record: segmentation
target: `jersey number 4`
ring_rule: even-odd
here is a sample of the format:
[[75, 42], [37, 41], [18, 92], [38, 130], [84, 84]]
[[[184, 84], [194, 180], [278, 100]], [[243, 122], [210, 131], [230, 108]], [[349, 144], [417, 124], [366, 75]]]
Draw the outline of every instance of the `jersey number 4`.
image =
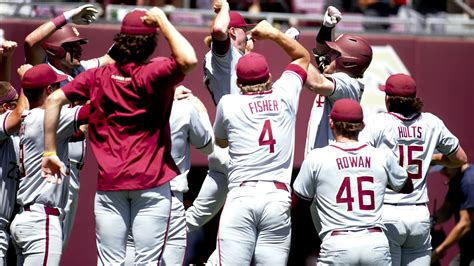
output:
[[[270, 120], [269, 119], [265, 120], [265, 121], [259, 137], [259, 146], [268, 145], [270, 150], [269, 151], [270, 153], [274, 153], [276, 141], [273, 137], [272, 129]], [[269, 136], [266, 138], [267, 134]]]
[[[373, 177], [367, 176], [361, 176], [357, 178], [357, 193], [359, 209], [362, 210], [375, 210], [375, 194], [373, 190], [363, 189], [363, 183], [365, 182], [374, 183]], [[336, 203], [341, 204], [347, 204], [347, 211], [353, 211], [353, 204], [355, 200], [352, 194], [351, 185], [351, 181], [350, 177], [345, 177], [340, 187], [336, 196]], [[364, 197], [368, 200], [368, 204], [364, 204]]]
[[[421, 179], [422, 177], [422, 160], [420, 159], [412, 158], [414, 157], [413, 153], [416, 152], [423, 152], [423, 146], [413, 145], [399, 145], [399, 165], [404, 168], [407, 169], [408, 175], [411, 179]], [[408, 171], [409, 166], [415, 166], [417, 167], [417, 171], [413, 173], [413, 172]], [[407, 156], [407, 161], [406, 165], [404, 165], [405, 161], [405, 156]]]

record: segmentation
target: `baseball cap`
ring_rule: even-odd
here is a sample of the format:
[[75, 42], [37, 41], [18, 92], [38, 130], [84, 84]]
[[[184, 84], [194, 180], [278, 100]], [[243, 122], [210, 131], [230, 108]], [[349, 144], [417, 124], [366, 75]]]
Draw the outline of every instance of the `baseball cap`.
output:
[[256, 25], [254, 24], [247, 24], [243, 17], [237, 12], [233, 11], [230, 11], [229, 14], [230, 18], [230, 22], [228, 27], [240, 28], [244, 28], [245, 30], [249, 30]]
[[154, 27], [150, 27], [144, 24], [141, 17], [145, 16], [147, 10], [141, 9], [135, 9], [127, 14], [124, 18], [122, 22], [120, 33], [131, 35], [144, 35], [148, 34], [155, 33], [157, 29]]
[[394, 74], [389, 77], [386, 81], [385, 86], [380, 86], [380, 90], [385, 91], [386, 94], [390, 96], [411, 97], [416, 97], [416, 84], [413, 78], [405, 74], [400, 73], [398, 74]]
[[22, 78], [21, 85], [24, 89], [30, 89], [43, 88], [53, 84], [58, 83], [67, 79], [66, 75], [57, 74], [48, 64], [40, 64], [34, 66], [25, 72]]
[[330, 118], [334, 121], [339, 122], [344, 122], [359, 123], [363, 121], [363, 111], [361, 105], [357, 101], [350, 99], [341, 99], [336, 101], [332, 109], [330, 114]]
[[238, 83], [244, 85], [253, 85], [263, 83], [268, 80], [270, 75], [267, 61], [263, 55], [254, 52], [250, 52], [240, 58], [236, 66], [237, 80]]

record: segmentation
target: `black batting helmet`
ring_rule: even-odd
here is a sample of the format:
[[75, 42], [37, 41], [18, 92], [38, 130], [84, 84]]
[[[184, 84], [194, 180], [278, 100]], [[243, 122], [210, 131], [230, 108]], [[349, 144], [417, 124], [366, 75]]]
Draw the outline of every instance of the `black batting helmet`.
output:
[[76, 28], [71, 26], [66, 25], [61, 28], [55, 31], [47, 40], [42, 46], [45, 51], [50, 55], [55, 57], [62, 58], [66, 55], [66, 50], [61, 46], [66, 43], [78, 42], [82, 45], [83, 44], [87, 44], [88, 40], [79, 36], [79, 32]]
[[362, 37], [346, 34], [342, 34], [333, 42], [326, 42], [327, 45], [332, 49], [342, 54], [336, 59], [336, 71], [344, 72], [352, 75], [358, 77], [362, 77], [364, 72], [370, 64], [372, 59], [372, 50], [369, 44]]

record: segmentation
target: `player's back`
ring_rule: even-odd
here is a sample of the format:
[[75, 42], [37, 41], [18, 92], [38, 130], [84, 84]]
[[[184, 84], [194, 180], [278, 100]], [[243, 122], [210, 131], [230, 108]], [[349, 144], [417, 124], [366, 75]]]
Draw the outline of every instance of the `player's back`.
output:
[[393, 153], [398, 158], [400, 166], [404, 167], [407, 171], [414, 184], [414, 191], [409, 194], [401, 194], [388, 189], [385, 202], [389, 203], [406, 204], [416, 204], [428, 202], [426, 177], [433, 153], [437, 150], [444, 154], [449, 154], [456, 151], [459, 146], [459, 140], [447, 129], [442, 121], [434, 115], [429, 113], [417, 113], [407, 117], [394, 113], [380, 113], [369, 117], [366, 121], [366, 128], [362, 131], [361, 138], [372, 145]]
[[[376, 227], [384, 228], [381, 216], [381, 209], [387, 183], [399, 189], [403, 186], [406, 175], [402, 168], [397, 168], [403, 172], [392, 171], [390, 161], [383, 151], [374, 148], [366, 144], [358, 142], [343, 143], [337, 142], [323, 148], [312, 151], [305, 160], [309, 160], [313, 178], [317, 207], [322, 227], [320, 234], [322, 237], [328, 232], [335, 230], [355, 230]], [[388, 177], [389, 172], [399, 173]], [[396, 165], [396, 160], [392, 156], [392, 162]]]

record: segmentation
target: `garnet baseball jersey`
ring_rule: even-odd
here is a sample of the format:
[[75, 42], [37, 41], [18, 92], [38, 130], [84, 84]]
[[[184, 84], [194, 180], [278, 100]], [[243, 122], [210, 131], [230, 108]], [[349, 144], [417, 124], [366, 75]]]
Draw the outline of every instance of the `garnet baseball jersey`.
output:
[[395, 155], [399, 159], [399, 164], [407, 170], [409, 177], [413, 180], [414, 190], [411, 194], [401, 194], [388, 189], [386, 193], [385, 202], [396, 204], [415, 204], [428, 202], [427, 185], [426, 177], [433, 153], [437, 150], [443, 154], [449, 155], [457, 151], [459, 144], [459, 140], [449, 131], [441, 120], [433, 114], [427, 113], [417, 113], [409, 117], [405, 117], [396, 113], [385, 112], [372, 115], [365, 120], [366, 125], [360, 136], [360, 140], [365, 141], [371, 145], [382, 149]]
[[322, 240], [326, 233], [335, 230], [354, 230], [375, 227], [385, 228], [381, 218], [384, 194], [387, 184], [398, 191], [404, 186], [407, 178], [407, 172], [398, 165], [396, 158], [392, 155], [386, 154], [383, 150], [374, 148], [364, 143], [358, 142], [342, 143], [336, 142], [323, 148], [316, 149], [309, 153], [303, 162], [299, 173], [293, 185], [294, 192], [302, 198], [312, 202], [314, 197], [322, 228], [320, 234]]
[[308, 125], [308, 130], [306, 142], [305, 153], [306, 154], [313, 149], [325, 147], [330, 143], [334, 142], [334, 137], [329, 126], [329, 116], [334, 104], [338, 99], [348, 98], [360, 102], [364, 89], [364, 85], [359, 80], [352, 78], [345, 73], [341, 72], [339, 72], [326, 76], [334, 82], [334, 88], [331, 95], [327, 96], [316, 95], [313, 105]]
[[214, 126], [216, 138], [229, 139], [229, 151], [230, 157], [228, 178], [230, 188], [239, 184], [243, 181], [255, 180], [270, 181], [275, 181], [289, 184], [293, 166], [294, 138], [296, 115], [298, 107], [299, 95], [306, 78], [306, 71], [297, 65], [290, 63], [279, 79], [274, 83], [271, 90], [259, 93], [240, 95], [225, 95], [218, 104]]
[[157, 57], [146, 64], [138, 65], [134, 63], [129, 63], [118, 68], [117, 64], [108, 65], [100, 68], [91, 69], [84, 72], [62, 88], [67, 98], [72, 102], [79, 100], [91, 100], [91, 107], [88, 130], [90, 143], [99, 167], [98, 190], [110, 191], [125, 190], [141, 190], [159, 186], [169, 181], [176, 176], [179, 172], [171, 156], [171, 142], [169, 120], [174, 93], [174, 88], [184, 77], [174, 58]]

